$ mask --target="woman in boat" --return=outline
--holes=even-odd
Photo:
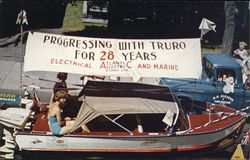
[[[59,91],[57,92],[56,92],[54,97],[54,101],[53,103],[49,105],[49,111],[48,115],[49,121],[49,125],[51,132],[55,135],[61,135],[66,134],[71,132],[74,122],[75,121],[67,121],[67,124],[66,121],[62,119],[61,110],[61,108],[65,105],[66,99],[68,95],[69,94],[65,91]]]
[[[58,78],[59,82],[56,82],[54,86],[52,95],[51,100],[50,102],[53,103],[55,99],[55,93],[59,91],[66,91],[68,93],[67,83],[66,82],[68,75],[68,73],[63,72],[59,72],[57,75],[57,80]],[[65,118],[67,117],[72,119],[73,118],[76,116],[76,109],[73,107],[77,105],[75,101],[74,97],[73,97],[68,94],[68,97],[63,108],[63,112],[62,117]]]

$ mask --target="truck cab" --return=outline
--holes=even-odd
[[[237,63],[235,59],[227,55],[223,54],[204,54],[202,61],[202,74],[199,79],[190,79],[186,78],[180,79],[162,78],[159,85],[165,85],[171,88],[172,91],[179,97],[181,101],[185,102],[189,101],[191,103],[195,104],[209,102],[224,105],[236,109],[241,109],[246,107],[250,105],[250,90],[244,89],[243,79],[243,75],[241,66]]]

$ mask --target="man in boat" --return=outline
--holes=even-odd
[[[59,72],[57,75],[57,79],[58,78],[60,82],[56,82],[55,86],[54,84],[53,92],[54,94],[58,91],[63,90],[67,92],[68,92],[67,88],[66,79],[67,81],[67,76],[68,74],[63,72]]]
[[[63,90],[67,91],[67,86],[66,82],[67,78],[67,73],[61,72],[60,71],[57,75],[57,80],[58,78],[59,82],[56,82],[53,88],[53,92],[51,97],[50,104],[53,102],[54,102],[54,96],[57,91]]]

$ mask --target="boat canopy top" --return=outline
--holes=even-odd
[[[173,113],[178,117],[180,111],[180,107],[176,101],[176,98],[167,87],[152,85],[136,83],[116,82],[94,81],[88,81],[85,87],[85,100],[82,105],[76,119],[74,130],[78,129],[78,128],[87,123],[93,119],[101,115],[127,114],[146,114],[167,113],[169,110]]]

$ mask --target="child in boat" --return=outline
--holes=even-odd
[[[67,121],[67,124],[66,121],[62,119],[61,110],[61,109],[65,104],[66,99],[68,95],[69,94],[65,91],[59,91],[57,92],[56,92],[54,97],[54,101],[53,103],[49,105],[49,111],[48,115],[49,121],[49,125],[51,132],[55,135],[61,135],[65,134],[70,133],[73,127],[74,121]]]

